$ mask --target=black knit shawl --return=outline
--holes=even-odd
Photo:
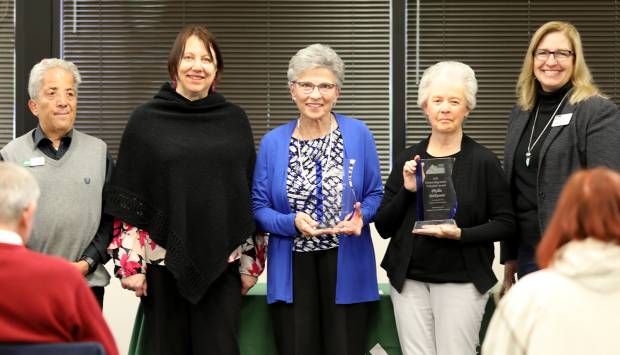
[[[255,158],[255,152],[250,124],[243,110],[226,101],[221,94],[211,93],[204,99],[189,101],[175,91],[167,82],[152,100],[137,108],[130,117],[122,137],[117,164],[110,186],[105,189],[105,211],[125,222],[148,231],[152,239],[167,250],[165,264],[177,280],[180,293],[192,303],[198,303],[210,285],[226,269],[229,253],[254,232],[250,190]]]

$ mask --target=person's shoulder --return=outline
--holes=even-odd
[[[578,103],[577,107],[583,110],[602,110],[600,109],[606,110],[611,109],[617,111],[618,109],[615,103],[609,99],[603,96],[599,95],[594,95]]]
[[[520,113],[526,111],[517,103],[515,103],[512,107],[510,111],[510,116],[508,117],[512,117],[517,115]]]
[[[5,148],[8,148],[18,144],[20,144],[29,139],[32,141],[32,136],[34,129],[32,129],[24,134],[8,142],[5,146]]]
[[[139,105],[133,110],[129,116],[127,123],[125,127],[125,131],[130,131],[133,129],[138,129],[143,126],[147,128],[150,123],[149,117],[156,111],[156,106],[155,99],[150,99],[150,100]]]
[[[549,299],[553,299],[555,291],[560,291],[559,284],[563,283],[563,278],[554,271],[547,269],[543,269],[529,274],[522,278],[512,287],[507,295],[508,300],[516,302],[520,300],[536,299],[540,303],[546,303]]]
[[[241,107],[231,102],[232,101],[225,100],[223,103],[224,107],[232,113],[243,117],[247,117],[245,110]]]
[[[30,131],[8,142],[7,144],[0,148],[0,152],[1,160],[14,161],[17,159],[14,155],[19,155],[19,151],[25,147],[30,148],[34,147],[34,142],[32,138],[32,132],[35,130],[30,130]]]
[[[107,146],[106,145],[106,143],[101,139],[92,135],[82,132],[74,127],[73,131],[73,135],[76,136],[80,136],[81,139],[90,141],[99,145]]]
[[[291,135],[293,130],[296,123],[296,121],[294,120],[289,121],[289,122],[274,128],[265,134],[262,140],[265,142],[276,141]]]
[[[369,128],[368,127],[365,122],[359,119],[339,114],[335,113],[335,116],[337,120],[340,124],[345,126],[351,129],[361,130],[370,132]]]
[[[130,115],[130,119],[144,118],[148,117],[145,115],[155,110],[156,108],[156,99],[151,99],[141,104],[136,107],[135,108]]]
[[[47,255],[26,249],[24,252],[25,256],[22,270],[25,276],[34,279],[44,280],[48,281],[58,279],[59,282],[72,284],[73,282],[77,282],[84,279],[76,268],[64,259],[56,256]]]
[[[476,158],[493,161],[497,160],[497,156],[492,150],[466,135],[464,135],[463,138],[464,143],[467,145]]]
[[[409,146],[402,151],[398,156],[396,161],[400,164],[404,164],[405,161],[411,160],[417,155],[421,154],[427,145],[426,141],[429,139],[425,138],[419,142]]]

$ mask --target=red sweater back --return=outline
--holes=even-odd
[[[61,258],[44,255],[31,251],[22,246],[0,243],[0,342],[9,343],[44,343],[92,341],[101,343],[109,355],[117,355],[118,351],[112,335],[102,314],[98,304],[83,277],[73,266]]]

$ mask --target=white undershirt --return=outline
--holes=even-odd
[[[10,244],[15,245],[23,245],[23,243],[22,239],[19,235],[14,232],[6,230],[0,230],[0,243]]]

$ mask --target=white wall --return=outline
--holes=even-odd
[[[121,288],[119,279],[113,277],[110,284],[105,288],[104,305],[104,316],[116,340],[120,354],[127,354],[129,347],[136,312],[139,302],[139,298],[135,296],[133,292],[128,291]],[[113,263],[110,261],[105,265],[110,274],[113,275]]]
[[[129,346],[136,312],[139,300],[131,291],[124,290],[120,287],[120,283],[116,277],[106,289],[104,309],[104,315],[114,335],[121,354],[127,354]],[[379,266],[388,244],[388,240],[383,240],[372,226],[372,235],[377,261],[377,272],[379,283],[389,283],[385,271]],[[503,270],[502,266],[498,264],[499,256],[499,246],[496,242],[496,257],[494,263],[493,268],[499,280],[502,280]],[[111,262],[106,265],[111,274],[113,268]],[[266,282],[265,273],[260,277],[259,282]]]

